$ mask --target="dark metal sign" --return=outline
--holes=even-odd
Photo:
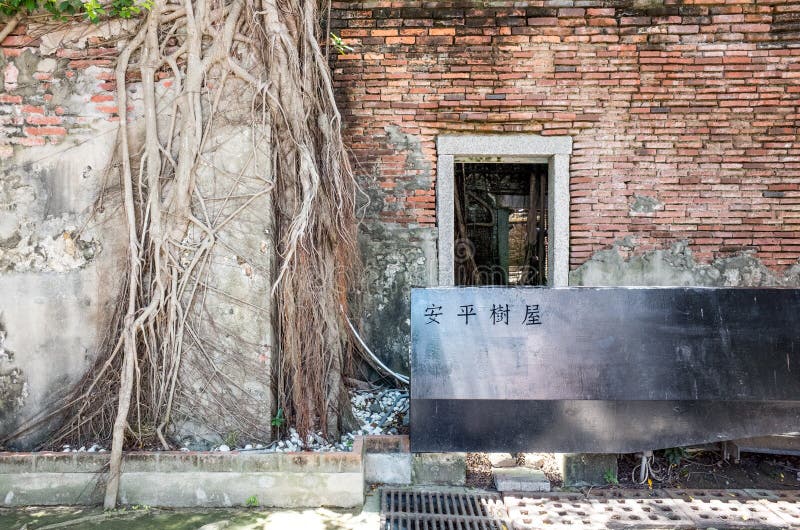
[[[411,442],[413,451],[493,451],[628,452],[796,431],[800,424],[800,289],[655,288],[448,288],[444,289],[415,289],[412,294],[412,353]]]

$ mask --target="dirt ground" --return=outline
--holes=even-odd
[[[710,489],[800,489],[800,457],[750,453],[742,453],[740,462],[724,461],[721,452],[710,450],[699,450],[672,454],[672,466],[665,451],[657,451],[654,455],[653,468],[658,478],[653,478],[651,484],[637,484],[640,458],[632,454],[621,455],[619,459],[618,484],[609,483],[604,487],[615,488],[687,488]],[[467,486],[493,490],[490,461],[485,453],[468,453],[467,458]],[[535,455],[535,462],[528,462],[530,466],[543,470],[550,481],[552,489],[558,489],[562,482],[555,455],[540,453]],[[517,454],[518,464],[525,464],[525,455]]]
[[[655,452],[655,464],[661,468],[655,470],[663,477],[662,481],[653,480],[653,487],[714,489],[772,489],[777,490],[800,489],[800,458],[791,456],[750,453],[742,453],[739,462],[725,461],[720,452],[707,450],[691,451],[676,465],[670,466],[663,452]],[[619,462],[619,482],[622,487],[644,487],[637,484],[634,479],[638,471],[639,459],[632,455],[624,455]]]

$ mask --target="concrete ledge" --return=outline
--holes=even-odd
[[[88,473],[29,473],[19,474],[1,473],[0,478],[0,500],[3,506],[52,505],[93,505],[102,503],[105,486],[105,476]]]
[[[618,459],[616,454],[605,454],[566,453],[557,455],[558,464],[563,478],[563,486],[568,487],[599,486],[607,485],[617,480],[618,466]]]
[[[492,471],[497,490],[504,493],[509,492],[550,492],[550,483],[543,471],[522,467],[515,468],[497,468]]]
[[[414,485],[433,485],[464,486],[466,482],[466,453],[414,453],[412,459],[412,477]]]
[[[308,472],[298,473],[276,472],[224,473],[214,472],[162,473],[133,473],[122,474],[120,489],[120,501],[126,505],[137,504],[164,507],[225,507],[246,505],[248,497],[256,496],[259,506],[293,508],[327,506],[338,507],[358,507],[364,503],[363,487],[364,479],[363,473],[338,473]]]
[[[408,436],[399,436],[369,436],[365,437],[364,472],[365,481],[369,484],[409,485],[412,480],[412,460]]]
[[[248,498],[255,496],[260,506],[305,507],[327,506],[336,507],[354,507],[363,505],[364,491],[364,441],[357,437],[351,453],[341,453],[157,452],[126,453],[123,458],[123,472],[120,483],[120,499],[123,504],[162,507],[213,507],[246,505]],[[103,498],[109,453],[0,453],[0,502],[6,506],[99,504]]]
[[[572,138],[568,136],[545,136],[528,134],[524,135],[496,134],[498,135],[442,135],[437,138],[437,154],[442,155],[459,155],[492,156],[506,155],[549,156],[560,154],[568,155],[572,153]]]

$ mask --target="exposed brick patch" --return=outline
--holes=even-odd
[[[112,59],[119,51],[113,47],[104,47],[98,39],[89,39],[89,45],[82,48],[71,48],[67,43],[53,55],[45,57],[39,54],[39,39],[26,34],[27,28],[22,24],[2,42],[0,68],[0,122],[4,134],[0,140],[0,158],[13,158],[15,145],[19,149],[61,142],[71,134],[86,135],[86,125],[99,118],[95,103],[112,102],[104,113],[113,115],[100,118],[106,120],[115,120],[116,109],[113,105],[115,84],[107,81],[113,78]],[[89,86],[89,93],[69,94],[73,98],[83,98],[87,103],[83,108],[72,101],[67,105],[58,100],[63,97],[64,81],[86,76],[87,69],[92,69],[89,75],[97,78],[97,83]]]

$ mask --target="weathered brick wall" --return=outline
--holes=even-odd
[[[374,1],[334,2],[332,27],[354,50],[335,59],[335,79],[347,128],[346,134],[373,204],[367,216],[385,227],[432,227],[435,223],[435,137],[444,133],[529,133],[572,136],[575,144],[570,168],[571,216],[570,267],[574,268],[626,236],[634,236],[639,251],[668,246],[676,240],[687,240],[698,261],[708,261],[751,249],[764,264],[777,271],[796,263],[800,254],[800,146],[798,139],[800,95],[800,2],[787,0],[610,0],[454,1]]]

